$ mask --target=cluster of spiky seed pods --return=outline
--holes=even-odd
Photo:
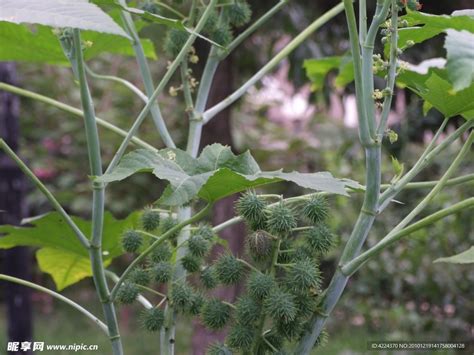
[[[202,34],[211,40],[220,45],[225,47],[233,40],[233,33],[232,29],[242,27],[250,21],[252,12],[248,3],[243,0],[235,0],[223,2],[210,15],[203,29]],[[165,52],[171,56],[176,56],[179,52],[188,38],[190,34],[184,30],[176,29],[170,29],[165,40],[164,47]],[[201,13],[202,9],[196,8],[198,17]]]
[[[141,291],[145,293],[166,285],[166,290],[157,306],[142,312],[142,324],[148,331],[158,331],[165,325],[164,301],[168,303],[171,308],[184,316],[199,317],[203,325],[213,330],[229,327],[229,332],[224,344],[213,344],[208,350],[209,354],[236,354],[250,347],[255,354],[284,354],[282,349],[285,340],[290,341],[297,340],[302,334],[309,319],[318,309],[321,293],[322,279],[318,261],[331,250],[335,243],[335,238],[326,223],[330,209],[326,198],[317,194],[288,202],[275,195],[259,195],[251,191],[242,195],[236,204],[236,212],[245,222],[248,228],[246,239],[246,255],[241,259],[228,252],[222,253],[216,260],[210,261],[208,255],[212,247],[219,239],[209,225],[203,224],[192,227],[190,237],[182,245],[177,244],[176,236],[172,236],[155,247],[145,263],[134,268],[117,292],[117,299],[124,304],[132,303]],[[123,233],[122,246],[126,252],[139,253],[146,245],[147,236],[161,235],[178,223],[171,216],[163,217],[157,210],[147,209],[141,215],[141,230],[128,230]],[[211,290],[220,286],[239,284],[245,284],[245,291],[233,304],[205,295]],[[176,265],[181,265],[191,277],[173,282],[173,276]],[[177,248],[186,248],[184,255],[177,261]]]

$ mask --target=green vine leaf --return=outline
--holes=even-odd
[[[468,88],[474,81],[474,34],[464,31],[446,30],[447,34],[445,43],[445,47],[447,51],[447,66],[448,76],[451,82],[455,91],[459,91]]]
[[[462,264],[470,264],[474,263],[474,246],[472,246],[472,247],[465,251],[455,255],[448,257],[439,258],[434,261],[434,263],[445,262],[443,263]]]
[[[41,1],[31,0],[3,0],[1,6],[0,21],[4,21],[17,24],[24,23],[37,24],[59,28],[70,27],[84,30],[88,30],[118,35],[123,37],[130,38],[122,28],[109,16],[96,5],[84,0],[76,0],[72,1],[56,0]]]
[[[187,153],[177,149],[164,149],[157,153],[147,150],[137,150],[127,154],[114,170],[96,180],[106,183],[120,181],[138,172],[146,172],[151,173],[160,179],[167,180],[170,184],[160,198],[159,203],[172,206],[184,205],[196,196],[209,202],[213,202],[230,195],[256,186],[283,181],[288,181],[309,189],[343,195],[347,195],[346,187],[356,189],[360,187],[356,182],[349,180],[336,179],[329,172],[309,173],[290,172],[286,173],[281,170],[268,172],[261,171],[258,165],[249,152],[238,155],[234,155],[229,147],[218,144],[214,144],[206,147],[197,159],[191,158]]]
[[[41,270],[50,274],[55,282],[57,289],[61,290],[87,277],[92,276],[91,266],[88,253],[75,236],[59,213],[53,212],[48,214],[25,220],[21,227],[6,225],[0,226],[0,234],[5,234],[0,240],[0,249],[7,249],[19,246],[39,247],[36,257]],[[123,254],[119,241],[123,230],[133,227],[139,223],[138,213],[134,213],[122,220],[115,219],[110,213],[106,213],[104,217],[103,250],[104,263],[109,264],[116,257]],[[73,217],[74,221],[86,236],[90,235],[91,227],[91,222],[77,217]]]

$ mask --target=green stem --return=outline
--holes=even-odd
[[[311,24],[297,36],[252,77],[238,89],[233,93],[219,103],[204,112],[203,117],[203,123],[205,124],[237,100],[247,92],[249,88],[259,81],[264,76],[276,66],[277,66],[279,62],[285,58],[315,31],[337,15],[343,10],[343,4],[338,4],[321,16]]]
[[[26,165],[7,144],[1,137],[0,140],[0,147],[18,166],[22,171],[33,183],[44,195],[48,200],[56,211],[60,214],[76,236],[83,246],[88,250],[90,246],[90,242],[57,200],[54,196]]]
[[[158,104],[156,98],[152,99],[154,92],[154,86],[147,60],[136,29],[131,14],[123,9],[121,15],[122,20],[128,33],[132,39],[132,44],[145,88],[146,95],[151,102],[150,111],[155,125],[165,145],[170,148],[176,148],[175,144],[168,130],[163,118]],[[126,8],[127,5],[125,0],[119,0],[119,3]]]
[[[131,139],[135,134],[148,113],[153,103],[166,86],[183,59],[185,58],[197,36],[204,26],[217,0],[211,0],[207,8],[200,19],[194,31],[190,35],[188,39],[173,62],[172,62],[167,71],[162,78],[159,84],[153,93],[149,98],[149,101],[141,111],[118,150],[107,168],[106,173],[109,173],[117,165],[124,153]]]
[[[367,20],[368,22],[367,15],[367,7],[366,0],[359,0],[359,27],[360,45],[362,46],[366,39],[367,33]]]
[[[190,224],[194,223],[198,221],[205,216],[210,209],[211,205],[207,205],[207,206],[190,218],[182,222],[171,228],[166,232],[162,234],[160,238],[152,243],[152,244],[133,260],[122,274],[113,289],[110,295],[110,299],[114,300],[120,286],[124,281],[128,275],[133,269],[137,265],[158,246],[168,239],[177,232],[181,231],[184,227]]]
[[[449,179],[454,173],[457,169],[464,158],[469,151],[473,141],[474,141],[474,132],[472,132],[463,147],[449,167],[445,173],[439,181],[434,187],[416,207],[394,228],[392,230],[389,234],[393,234],[397,232],[403,228],[415,218],[433,199],[444,187]]]
[[[108,329],[106,325],[99,319],[94,315],[80,305],[66,297],[49,289],[28,281],[14,277],[8,275],[0,274],[0,280],[3,280],[18,284],[23,286],[28,287],[47,294],[71,306],[83,314],[91,320],[106,334],[108,334]]]
[[[375,101],[373,97],[374,89],[373,57],[374,51],[374,47],[377,34],[382,23],[386,20],[390,7],[390,0],[377,0],[376,12],[368,31],[366,39],[362,47],[362,76],[364,79],[362,83],[362,90],[364,97],[363,97],[366,107],[367,120],[371,138],[376,139],[375,118]]]
[[[419,230],[431,225],[440,220],[450,215],[473,208],[474,208],[474,196],[463,201],[441,210],[426,217],[407,227],[402,229],[395,233],[387,236],[374,246],[360,255],[356,258],[342,267],[342,272],[347,275],[352,275],[368,260],[378,255],[378,254],[397,241]]]
[[[92,78],[103,80],[115,82],[120,84],[126,87],[127,88],[139,97],[144,103],[148,103],[148,98],[140,89],[130,82],[122,78],[116,76],[108,75],[103,75],[93,72],[86,64],[85,66],[86,71]]]
[[[221,61],[226,57],[246,39],[264,24],[268,21],[273,18],[273,17],[282,7],[286,6],[289,0],[281,0],[269,10],[241,33],[227,46],[225,50],[220,51],[219,56]]]
[[[390,57],[389,62],[389,67],[387,84],[386,88],[387,88],[389,92],[385,98],[383,105],[381,116],[379,124],[377,131],[378,140],[382,141],[386,127],[391,107],[392,100],[394,93],[397,69],[398,47],[398,8],[396,0],[391,0],[392,4],[391,8],[392,12],[390,28],[389,28],[391,35]]]
[[[379,206],[379,213],[383,211],[394,197],[423,169],[428,165],[444,150],[453,142],[459,138],[465,132],[474,126],[474,120],[468,120],[436,147],[434,149],[434,138],[425,152],[410,170],[402,178],[392,185],[386,190],[383,193],[380,197]],[[440,129],[437,134],[441,132]]]
[[[203,120],[202,115],[206,107],[210,91],[215,74],[220,61],[220,60],[217,56],[217,49],[214,45],[210,51],[200,82],[198,92],[196,98],[195,109],[193,118],[190,122],[187,145],[186,151],[192,156],[196,157],[198,153],[202,134]]]
[[[352,0],[343,0],[349,33],[351,50],[354,67],[354,78],[357,107],[359,126],[359,137],[361,142],[364,147],[368,147],[372,145],[373,141],[371,137],[368,120],[366,105],[367,104],[364,100],[364,92],[362,76],[362,67],[359,40],[359,36],[357,32],[357,23]]]
[[[63,111],[82,118],[84,117],[83,111],[48,97],[40,94],[35,93],[31,91],[19,88],[15,86],[4,83],[0,83],[0,89],[25,97],[33,99],[39,102],[42,102],[57,108]],[[127,137],[127,132],[112,124],[100,118],[95,117],[96,122],[103,127],[123,137]],[[132,137],[131,142],[143,148],[154,151],[158,150],[153,146],[137,137]]]
[[[111,344],[114,355],[122,355],[123,351],[114,304],[110,301],[109,292],[104,270],[105,270],[102,257],[102,237],[103,229],[105,188],[104,184],[93,182],[93,190],[91,240],[89,252],[93,276],[99,298],[102,304],[106,322],[108,327]],[[99,136],[95,119],[95,114],[92,100],[87,82],[81,45],[80,31],[74,28],[73,33],[73,49],[75,61],[71,63],[75,66],[77,78],[79,82],[82,106],[83,106],[85,129],[91,176],[102,176],[102,167]]]
[[[448,181],[449,177],[453,175],[456,170],[469,151],[474,140],[474,132],[471,132],[468,139],[461,150],[443,176],[434,187],[416,207],[385,237],[374,247],[372,249],[376,247],[379,252],[382,249],[393,242],[393,236],[398,234],[402,230],[422,211],[443,188]],[[347,275],[351,274],[374,254],[368,251],[353,260],[348,260],[346,268],[342,267],[342,271]]]
[[[137,297],[137,301],[141,304],[147,309],[149,309],[153,308],[153,306],[151,302],[142,295],[140,293]],[[117,275],[111,271],[106,269],[105,271],[105,275],[115,283],[119,280],[119,279],[118,275]]]

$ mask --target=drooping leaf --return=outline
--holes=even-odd
[[[447,34],[445,43],[445,47],[447,51],[447,66],[448,76],[452,84],[455,91],[462,90],[469,87],[474,81],[474,34],[464,31],[446,30]]]
[[[61,290],[80,281],[85,278],[90,277],[92,273],[90,260],[86,257],[66,251],[61,249],[44,247],[40,249],[36,252],[36,259],[41,270],[51,275],[55,283],[57,289]],[[108,266],[112,260],[106,259],[104,262],[104,266]]]
[[[439,258],[434,261],[434,263],[443,262],[447,263],[460,264],[470,264],[474,263],[474,246],[472,246],[472,247],[465,251],[455,255],[448,257]]]
[[[78,240],[64,220],[56,211],[45,215],[30,219],[24,221],[30,226],[23,226],[19,227],[7,225],[0,226],[0,234],[6,234],[0,238],[0,249],[7,249],[19,246],[27,246],[38,247],[37,257],[40,268],[52,276],[59,291],[60,290],[84,278],[92,275],[88,253]],[[124,230],[138,225],[138,213],[134,213],[122,220],[115,219],[110,213],[106,213],[104,217],[103,246],[103,258],[105,263],[110,263],[112,259],[122,254],[119,238]],[[73,216],[74,221],[85,235],[89,237],[91,230],[91,222]]]
[[[235,156],[230,148],[219,144],[214,144],[206,147],[197,159],[192,159],[187,153],[177,149],[166,149],[156,153],[146,150],[136,150],[126,155],[114,170],[96,180],[108,183],[122,180],[138,172],[147,172],[151,173],[160,179],[167,180],[170,184],[165,190],[159,201],[160,203],[173,206],[185,204],[197,196],[207,201],[212,202],[246,189],[266,184],[283,181],[290,181],[302,187],[314,190],[346,195],[346,187],[357,189],[359,185],[353,181],[334,178],[330,173],[325,172],[313,173],[286,172],[280,171],[262,172],[249,152]]]
[[[343,88],[354,80],[354,74],[351,56],[333,56],[322,58],[305,60],[303,66],[306,70],[306,74],[312,83],[311,90],[317,91],[323,88],[327,75],[332,71],[337,69],[338,74],[334,80],[334,83],[337,88]]]
[[[89,30],[117,35],[129,38],[125,31],[116,23],[103,11],[96,5],[84,0],[50,0],[46,1],[28,0],[3,0],[1,4],[0,21],[4,21],[19,24],[24,23],[37,24],[59,28],[70,27],[85,30]]]

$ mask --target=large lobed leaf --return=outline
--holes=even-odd
[[[51,275],[58,290],[62,289],[92,275],[88,253],[78,240],[59,213],[54,212],[25,221],[31,227],[23,226],[19,227],[8,225],[0,226],[0,235],[5,234],[0,240],[0,249],[7,249],[19,246],[31,246],[39,248],[36,255],[41,270]],[[122,220],[115,219],[110,213],[106,213],[104,217],[103,246],[103,256],[104,262],[107,266],[114,258],[122,254],[119,239],[123,231],[138,224],[138,214],[134,213]],[[91,222],[73,216],[74,221],[86,236],[90,235],[91,229]]]
[[[17,24],[24,23],[38,24],[47,26],[60,28],[69,27],[85,30],[89,30],[117,35],[129,38],[125,31],[119,26],[103,11],[96,5],[88,2],[87,0],[50,0],[46,1],[28,0],[3,0],[1,4],[0,20]]]
[[[466,31],[459,31],[448,29],[445,43],[445,47],[447,51],[447,69],[449,78],[452,83],[455,90],[458,91],[469,87],[474,81],[474,34]]]
[[[209,202],[213,202],[230,195],[256,186],[283,181],[289,181],[308,189],[343,195],[347,195],[346,187],[359,188],[358,184],[352,181],[337,179],[327,172],[307,173],[275,171],[267,172],[261,171],[258,165],[249,152],[238,155],[234,155],[229,147],[215,144],[206,147],[198,158],[194,159],[185,152],[178,149],[165,149],[158,152],[154,152],[147,150],[137,150],[127,154],[113,171],[97,179],[102,182],[108,183],[122,180],[138,172],[150,172],[160,179],[166,180],[170,183],[158,202],[172,206],[183,205],[197,196]]]

